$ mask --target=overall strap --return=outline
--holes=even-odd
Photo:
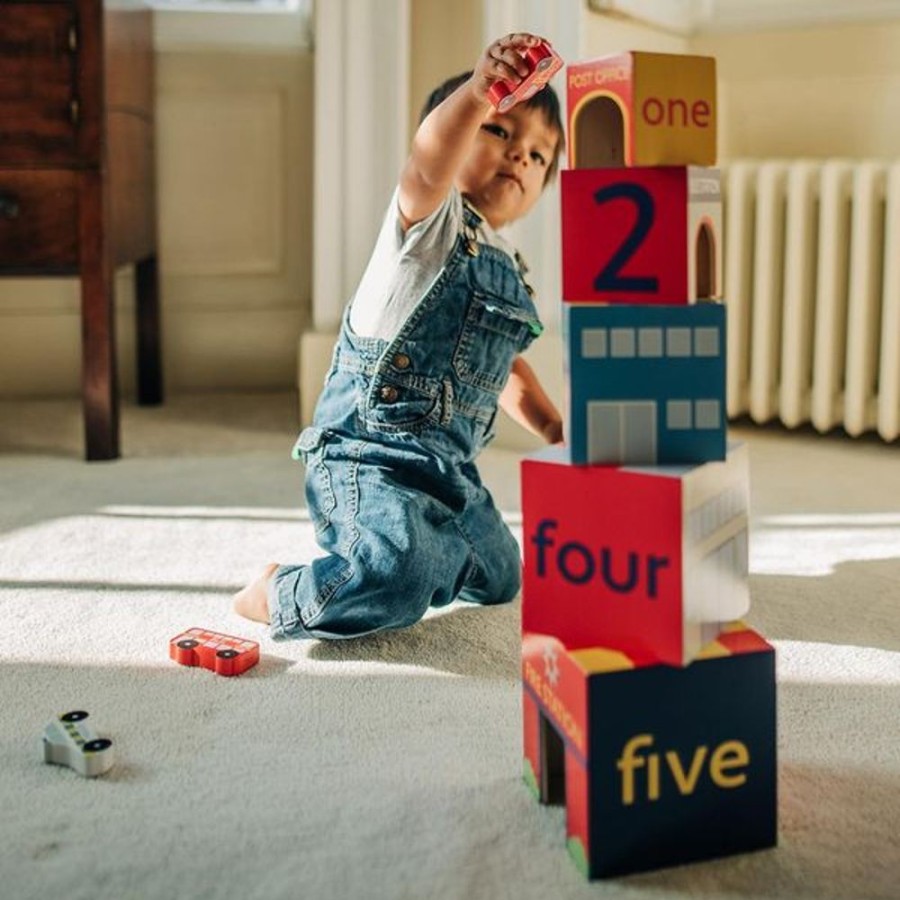
[[[466,252],[473,257],[478,255],[478,231],[484,222],[484,217],[463,197],[463,227],[462,234],[465,245]],[[525,276],[529,269],[523,257],[518,250],[514,250],[514,258],[516,267],[523,285],[529,296],[534,296],[534,290],[528,282]]]

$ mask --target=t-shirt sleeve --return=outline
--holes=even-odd
[[[453,187],[441,205],[426,218],[412,226],[403,235],[399,209],[399,190],[395,192],[391,207],[391,212],[395,218],[401,239],[402,253],[409,255],[428,256],[436,252],[445,251],[441,257],[442,263],[451,250],[459,232],[462,215],[462,198],[458,190]]]
[[[351,303],[350,322],[352,330],[361,336],[391,339],[423,296],[444,265],[457,239],[463,216],[462,198],[457,189],[452,188],[444,202],[426,218],[404,231],[399,209],[399,189],[394,192],[372,255]]]

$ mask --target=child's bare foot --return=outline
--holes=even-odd
[[[252,581],[234,596],[233,608],[235,612],[246,618],[268,624],[270,620],[268,606],[268,583],[278,564],[273,563],[266,566],[259,576]]]

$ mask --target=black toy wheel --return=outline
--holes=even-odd
[[[60,716],[60,720],[64,722],[79,722],[89,717],[87,711],[77,710],[75,711],[71,711]]]
[[[85,752],[97,752],[108,749],[112,745],[112,740],[105,738],[98,738],[85,743],[83,748]]]
[[[238,654],[237,650],[229,649],[225,649],[223,650],[219,650],[216,654],[218,658],[226,659],[230,659],[235,658]]]
[[[176,646],[181,649],[187,650],[192,649],[198,646],[199,642],[193,639],[185,639],[178,642]]]

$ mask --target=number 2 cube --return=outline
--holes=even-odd
[[[673,166],[667,167],[615,168],[567,170],[561,173],[563,301],[639,304],[682,304],[720,296],[722,261],[722,226],[720,173],[717,169]]]

